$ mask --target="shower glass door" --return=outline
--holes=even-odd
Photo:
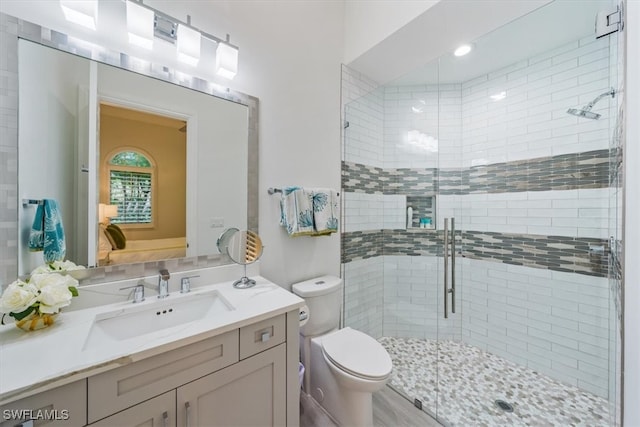
[[[467,193],[468,173],[465,181],[464,158],[462,148],[463,129],[462,114],[462,88],[459,82],[451,80],[443,66],[441,58],[434,63],[439,68],[438,75],[438,166],[436,175],[437,201],[437,248],[438,274],[433,282],[437,296],[437,385],[437,401],[435,415],[437,419],[446,422],[455,421],[457,413],[464,409],[464,402],[459,399],[460,391],[468,388],[461,373],[468,369],[463,346],[462,321],[466,308],[463,303],[464,285],[463,234],[462,230],[465,223],[463,204],[463,194]]]
[[[553,2],[473,41],[474,49],[466,58],[447,54],[383,86],[344,67],[345,121],[343,163],[343,218],[342,257],[345,288],[344,325],[359,329],[378,339],[391,355],[395,369],[388,384],[408,400],[447,425],[619,425],[620,383],[620,280],[622,169],[620,105],[621,35],[594,38],[593,19],[600,9],[616,7],[610,1],[594,2]],[[529,42],[526,49],[511,50],[516,39]],[[538,37],[542,22],[555,37]]]
[[[573,2],[554,2],[473,41],[474,49],[467,59],[444,54],[439,60],[439,136],[437,194],[438,236],[443,235],[440,273],[438,277],[437,418],[449,425],[618,425],[620,346],[620,237],[621,164],[619,106],[619,34],[595,38],[592,23],[598,11],[615,10],[615,2],[591,2],[588,9]],[[573,33],[537,49],[511,56],[504,41],[516,38],[533,41],[527,29],[539,28],[538,22],[549,24],[557,17],[569,17]],[[558,29],[564,35],[566,19]]]

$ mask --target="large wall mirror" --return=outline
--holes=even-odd
[[[216,88],[202,80],[146,63],[142,66],[132,58],[103,49],[77,47],[66,35],[47,30],[18,36],[18,88],[19,100],[18,143],[18,275],[24,275],[43,262],[42,253],[29,251],[28,241],[39,199],[55,199],[60,208],[67,247],[66,259],[91,267],[109,267],[144,263],[143,270],[169,259],[193,265],[218,265],[228,262],[228,258],[219,255],[215,242],[223,230],[230,227],[257,230],[257,98]]]

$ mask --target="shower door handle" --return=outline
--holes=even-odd
[[[448,297],[451,293],[451,313],[455,313],[455,232],[455,218],[444,218],[444,242],[443,247],[444,269],[444,290],[443,294],[444,302],[444,318],[447,319],[449,312]],[[451,288],[449,288],[449,220],[451,224],[451,247],[452,251],[451,264]]]
[[[456,256],[455,233],[455,220],[452,216],[451,221],[451,252],[452,256],[451,263],[451,288],[449,292],[451,293],[451,312],[455,314],[455,264]]]
[[[444,217],[444,243],[443,247],[444,269],[444,291],[443,295],[444,301],[444,318],[447,319],[448,317],[448,301],[447,297],[449,288],[448,287],[448,233],[448,229],[449,219]]]

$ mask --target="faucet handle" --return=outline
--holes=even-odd
[[[181,288],[180,292],[182,293],[186,293],[190,292],[191,285],[190,280],[192,278],[196,278],[201,276],[198,275],[192,275],[194,276],[189,276],[181,278]]]
[[[141,302],[145,300],[145,296],[144,285],[143,283],[138,283],[138,284],[121,288],[119,290],[135,289],[131,292],[133,292],[133,303],[137,303]]]

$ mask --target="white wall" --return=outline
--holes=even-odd
[[[268,1],[262,2],[219,1],[215,2],[158,0],[145,2],[151,6],[185,21],[188,13],[193,17],[192,24],[212,34],[222,37],[227,33],[231,34],[231,41],[240,47],[239,73],[229,86],[233,89],[258,97],[260,101],[259,119],[260,159],[260,209],[259,228],[265,247],[261,271],[264,276],[285,287],[297,281],[324,274],[339,274],[339,236],[289,238],[278,224],[279,215],[277,196],[267,196],[267,187],[292,185],[315,186],[340,188],[340,66],[343,55],[343,4],[339,2]],[[53,28],[61,14],[57,2],[5,0],[1,3],[3,12]],[[75,28],[76,33],[84,36],[86,31]]]
[[[181,2],[155,1],[148,4],[180,17],[189,12],[193,17],[192,23],[214,34],[231,32],[233,42],[240,46],[240,70],[233,82],[233,88],[258,97],[260,101],[259,131],[260,135],[260,189],[260,234],[265,246],[260,272],[276,283],[286,287],[295,282],[324,274],[339,275],[339,236],[290,238],[278,224],[279,216],[278,198],[267,194],[267,188],[294,185],[340,188],[340,62],[342,58],[343,23],[343,5],[339,2],[300,2],[296,1],[264,2],[201,2],[197,1]]]
[[[397,0],[380,0],[376,1],[346,0],[344,4],[345,16],[345,43],[344,62],[348,63],[370,49],[377,44],[440,1],[441,0],[404,0],[400,8]]]
[[[19,126],[24,132],[20,132],[18,153],[23,162],[19,171],[19,197],[31,199],[56,199],[61,212],[67,250],[66,259],[76,260],[75,235],[75,196],[73,190],[78,166],[76,161],[78,124],[79,94],[82,87],[87,87],[89,83],[89,66],[81,59],[71,55],[56,55],[57,52],[26,41],[20,42],[19,70],[21,77],[19,84],[21,93],[29,94],[19,103]],[[43,252],[30,252],[28,248],[29,236],[36,210],[35,204],[19,208],[19,235],[18,244],[19,274],[28,274],[36,267],[44,263]],[[47,73],[40,72],[46,67]]]

